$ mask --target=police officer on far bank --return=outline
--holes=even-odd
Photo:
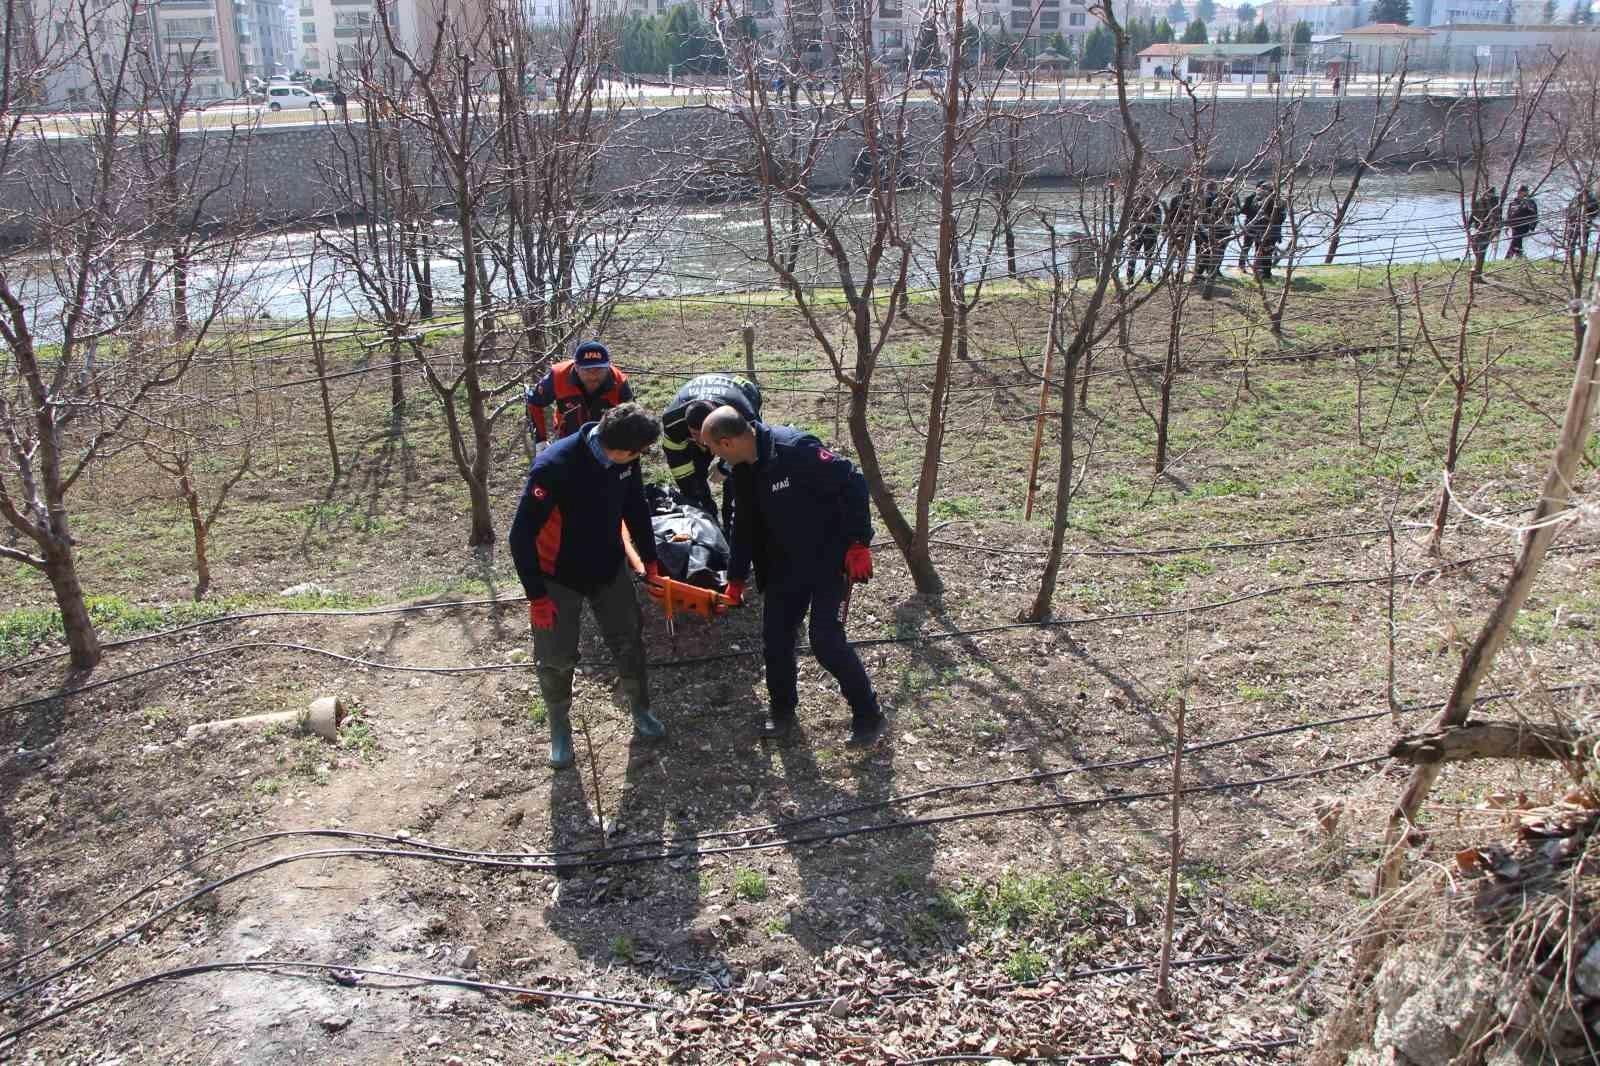
[[[678,489],[688,502],[714,516],[718,513],[710,491],[708,472],[714,459],[699,437],[703,421],[710,412],[723,405],[732,406],[750,422],[760,418],[762,398],[758,386],[745,378],[727,373],[708,373],[694,377],[679,390],[661,416],[662,450]],[[725,490],[722,519],[725,526],[729,517]]]
[[[736,515],[727,594],[736,604],[741,602],[753,561],[765,595],[762,624],[769,711],[759,731],[762,737],[783,737],[795,727],[798,704],[795,651],[799,626],[809,610],[809,641],[816,658],[838,683],[853,713],[849,744],[862,747],[877,741],[884,723],[878,700],[862,663],[846,638],[842,618],[850,583],[868,581],[872,575],[870,510],[866,480],[851,462],[825,448],[818,439],[791,427],[768,426],[748,419],[733,406],[721,406],[706,417],[699,435],[712,453],[733,467]]]

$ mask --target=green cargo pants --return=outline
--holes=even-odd
[[[642,640],[642,616],[627,566],[622,564],[613,578],[588,596],[546,578],[546,593],[555,601],[558,614],[552,630],[534,630],[535,651],[538,662],[537,674],[543,700],[552,714],[564,714],[571,704],[573,675],[578,656],[582,607],[587,601],[612,652],[630,710],[635,713],[649,710],[645,653]]]

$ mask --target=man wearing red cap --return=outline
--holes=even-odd
[[[573,358],[554,364],[537,384],[524,392],[526,411],[538,450],[550,440],[559,440],[587,424],[598,421],[605,411],[635,399],[626,374],[612,365],[607,347],[598,340],[587,340],[577,346]],[[546,408],[555,406],[554,428],[547,425]]]

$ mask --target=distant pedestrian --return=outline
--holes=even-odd
[[[1497,236],[1502,220],[1499,192],[1491,186],[1473,201],[1468,222],[1469,250],[1473,261],[1472,277],[1481,280],[1483,276],[1484,262]]]
[[[1529,186],[1525,184],[1519,186],[1516,195],[1507,207],[1505,217],[1510,234],[1510,239],[1506,259],[1525,258],[1523,247],[1524,240],[1536,231],[1538,223],[1538,209],[1536,201],[1532,198]]]
[[[332,102],[339,115],[341,121],[348,122],[348,99],[340,85],[335,84],[332,96]]]
[[[1341,79],[1340,75],[1335,74],[1332,79],[1332,95],[1336,96],[1340,95]]]

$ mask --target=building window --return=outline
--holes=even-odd
[[[174,18],[163,21],[162,27],[169,38],[184,38],[206,40],[215,39],[215,30],[213,21],[209,18]]]
[[[879,0],[878,17],[882,19],[899,19],[904,15],[899,0]]]
[[[1058,29],[1060,25],[1060,18],[1058,13],[1052,12],[1041,12],[1039,19],[1039,26],[1040,30],[1049,31],[1054,31]]]
[[[1076,12],[1071,12],[1068,17],[1068,26],[1081,27],[1085,25],[1086,21],[1085,14]]]
[[[1030,26],[1032,22],[1031,11],[1012,11],[1011,16],[1010,25],[1013,30],[1027,30]]]

